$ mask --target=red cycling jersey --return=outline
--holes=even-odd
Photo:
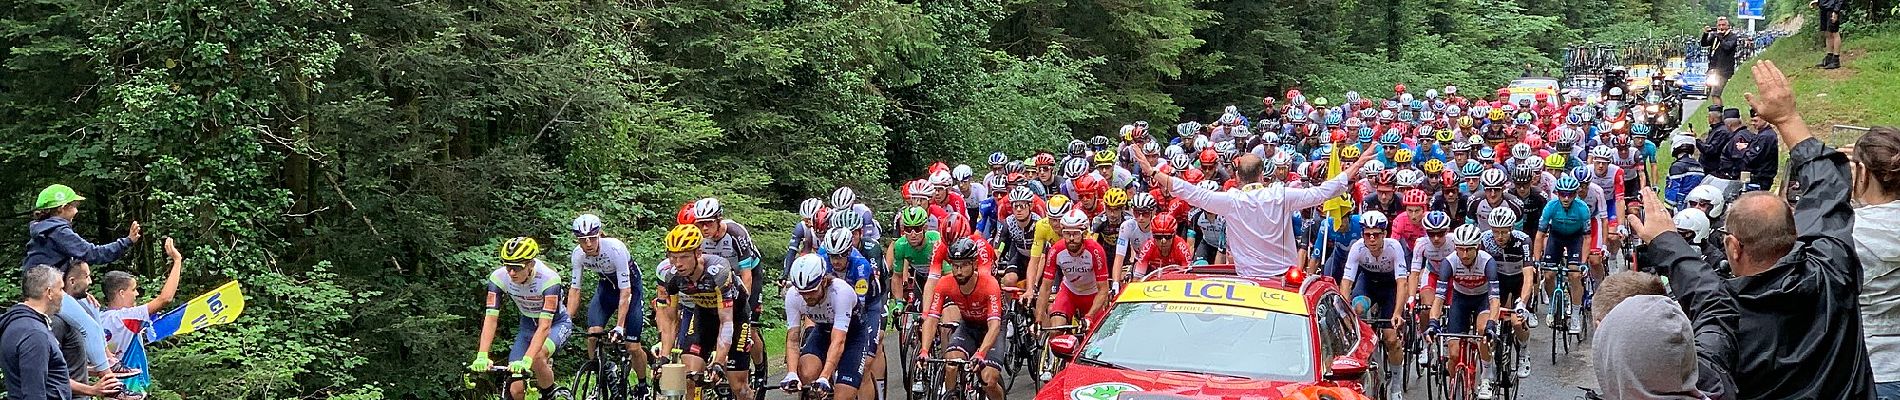
[[[1063,290],[1082,295],[1092,295],[1103,289],[1097,285],[1087,285],[1096,282],[1106,282],[1110,276],[1107,262],[1106,251],[1094,240],[1083,240],[1080,254],[1075,254],[1070,251],[1066,240],[1057,240],[1047,254],[1043,274],[1043,280],[1053,282],[1060,276]]]
[[[1186,238],[1179,236],[1174,236],[1164,248],[1157,245],[1160,240],[1148,240],[1143,246],[1137,264],[1144,267],[1146,271],[1152,271],[1170,265],[1187,265],[1193,252],[1189,242]]]
[[[978,245],[977,257],[978,275],[992,276],[993,270],[993,260],[995,252],[990,242],[980,233],[972,232],[969,237]],[[928,277],[933,279],[941,277],[948,272],[949,267],[945,263],[947,259],[947,248],[955,241],[947,239],[938,241],[933,249],[930,265],[928,269]]]
[[[974,288],[966,294],[954,279],[940,279],[934,289],[936,293],[935,299],[926,310],[926,316],[941,318],[943,307],[947,304],[954,304],[958,306],[962,320],[966,323],[974,323],[978,321],[1001,320],[1001,297],[1000,285],[993,276],[979,272],[973,276]]]

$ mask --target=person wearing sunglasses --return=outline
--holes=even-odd
[[[604,326],[610,326],[614,336],[625,338],[625,346],[632,359],[630,364],[641,379],[634,387],[635,394],[644,394],[647,390],[645,379],[650,376],[641,336],[644,326],[644,312],[640,309],[645,303],[640,266],[632,260],[628,246],[621,239],[605,236],[603,223],[599,215],[583,214],[571,221],[570,232],[575,236],[577,244],[570,254],[571,271],[570,280],[577,284],[569,286],[565,307],[569,310],[579,310],[582,294],[581,286],[583,271],[593,271],[598,277],[593,297],[587,303],[587,330],[589,334],[601,332]],[[595,339],[589,337],[587,341],[587,354],[594,354]],[[619,323],[609,325],[610,319]]]
[[[1550,265],[1580,265],[1585,251],[1584,240],[1592,225],[1594,213],[1590,205],[1577,197],[1583,183],[1572,175],[1566,174],[1557,179],[1554,190],[1558,197],[1557,201],[1548,202],[1540,216],[1538,237],[1534,240],[1533,257]],[[1571,334],[1581,333],[1580,307],[1583,290],[1570,290],[1570,306],[1568,310],[1546,310],[1547,324],[1554,321],[1553,311],[1567,312],[1572,316],[1568,329]],[[1581,287],[1580,272],[1568,272],[1567,278],[1573,288]]]
[[[1363,237],[1353,242],[1346,256],[1344,279],[1339,287],[1340,294],[1352,298],[1366,297],[1370,301],[1371,313],[1368,319],[1374,321],[1391,321],[1391,327],[1382,330],[1389,362],[1397,366],[1405,353],[1399,349],[1398,335],[1392,332],[1403,324],[1403,318],[1395,318],[1393,310],[1398,299],[1409,299],[1413,293],[1413,286],[1402,282],[1409,282],[1410,269],[1405,260],[1404,248],[1398,239],[1389,237],[1392,222],[1380,211],[1368,211],[1360,216]]]
[[[565,398],[567,389],[557,385],[552,365],[552,354],[566,342],[571,331],[572,324],[562,299],[566,291],[559,273],[538,258],[542,250],[534,238],[518,237],[505,241],[498,252],[503,266],[487,274],[485,310],[476,358],[469,366],[471,371],[486,372],[493,365],[488,353],[496,333],[503,298],[512,299],[520,315],[517,332],[509,351],[507,368],[514,373],[532,373],[535,390],[544,398]],[[508,387],[511,398],[525,398],[525,380],[517,380]]]

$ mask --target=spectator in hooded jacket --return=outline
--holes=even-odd
[[[103,245],[95,245],[79,235],[72,227],[72,222],[79,212],[78,205],[84,198],[68,186],[56,184],[48,187],[39,194],[29,227],[29,240],[23,266],[46,265],[61,271],[68,270],[74,262],[82,262],[95,266],[117,261],[141,238],[141,228],[138,222],[132,221],[128,236]],[[73,365],[73,369],[86,369],[89,365],[92,372],[104,374],[110,367],[105,346],[104,330],[98,322],[98,308],[90,302],[83,302],[71,295],[61,295],[60,316],[80,332],[88,365]]]
[[[5,373],[4,383],[8,400],[69,400],[72,395],[68,387],[68,368],[48,324],[49,316],[59,312],[63,278],[59,271],[50,266],[41,265],[27,268],[22,281],[23,300],[0,315],[0,371]]]

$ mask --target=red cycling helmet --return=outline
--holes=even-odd
[[[1177,227],[1178,223],[1172,215],[1165,213],[1159,213],[1153,219],[1150,224],[1151,234],[1155,236],[1171,236],[1176,234]],[[1168,245],[1163,243],[1156,243],[1158,247]]]
[[[1075,179],[1072,183],[1076,192],[1079,196],[1093,198],[1099,198],[1104,194],[1107,189],[1106,183],[1100,178],[1092,174],[1085,174]]]
[[[927,168],[926,176],[942,171],[949,171],[950,167],[943,162],[939,161],[932,164]]]
[[[1376,180],[1376,184],[1382,186],[1391,186],[1396,184],[1395,175],[1396,177],[1395,170],[1385,170],[1380,172]]]
[[[1189,183],[1193,184],[1197,184],[1205,178],[1205,174],[1198,169],[1189,169],[1182,172],[1181,177],[1183,179]]]
[[[694,202],[688,202],[682,206],[676,216],[676,222],[681,225],[690,225],[696,223],[696,217],[694,211]]]
[[[1303,93],[1297,89],[1290,89],[1285,93],[1285,97],[1292,99],[1298,97]]]
[[[1217,162],[1219,153],[1211,147],[1201,150],[1199,157],[1199,162],[1204,165],[1212,164]]]
[[[1423,189],[1409,189],[1402,196],[1402,205],[1408,207],[1426,207],[1429,197]]]
[[[1055,165],[1056,161],[1053,155],[1048,153],[1043,153],[1035,156],[1033,160],[1035,166],[1051,166]]]
[[[821,207],[814,215],[813,222],[813,229],[818,232],[826,232],[828,228],[830,209]]]
[[[1396,84],[1394,88],[1395,94],[1401,94],[1406,92],[1406,86],[1402,83],[1398,83],[1400,84]]]
[[[958,240],[971,235],[971,228],[967,222],[967,218],[960,218],[950,217],[953,218],[945,223],[941,233],[945,237],[941,239],[946,243],[953,243]]]

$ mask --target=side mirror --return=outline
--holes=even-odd
[[[1356,380],[1370,368],[1364,361],[1345,356],[1334,357],[1324,378],[1330,380]]]
[[[1078,343],[1078,339],[1076,335],[1068,334],[1054,336],[1049,339],[1049,345],[1052,353],[1063,358],[1072,358]]]

